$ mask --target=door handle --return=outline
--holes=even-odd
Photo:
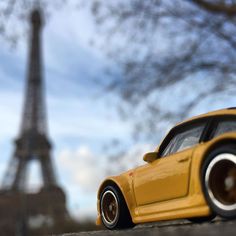
[[[180,157],[178,158],[178,162],[185,162],[189,160],[189,156],[183,156],[185,157]]]

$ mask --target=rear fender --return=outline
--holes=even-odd
[[[235,144],[236,146],[236,132],[229,132],[231,133],[226,133],[219,136],[210,141],[205,150],[203,154],[203,157],[201,165],[202,165],[205,159],[214,149],[224,145],[231,144]]]

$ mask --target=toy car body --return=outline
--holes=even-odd
[[[120,175],[107,178],[101,185],[98,191],[97,200],[98,213],[97,224],[103,223],[108,229],[122,228],[131,226],[138,223],[184,218],[195,220],[206,220],[211,218],[216,215],[228,218],[236,217],[236,108],[228,108],[198,116],[181,123],[171,129],[158,148],[153,152],[145,154],[144,159],[147,164],[128,171]]]

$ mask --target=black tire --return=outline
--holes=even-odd
[[[130,228],[134,226],[126,203],[122,194],[119,189],[116,188],[112,186],[108,186],[106,187],[105,187],[100,196],[100,209],[102,222],[105,227],[110,230],[115,229]]]
[[[225,218],[231,219],[232,218],[236,218],[236,144],[229,144],[217,148],[208,155],[205,160],[202,167],[201,177],[202,185],[203,192],[206,200],[213,213]]]

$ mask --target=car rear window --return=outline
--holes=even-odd
[[[236,131],[236,120],[226,120],[224,121],[220,121],[217,126],[216,130],[214,134],[214,137],[216,137],[227,132],[229,132]]]

